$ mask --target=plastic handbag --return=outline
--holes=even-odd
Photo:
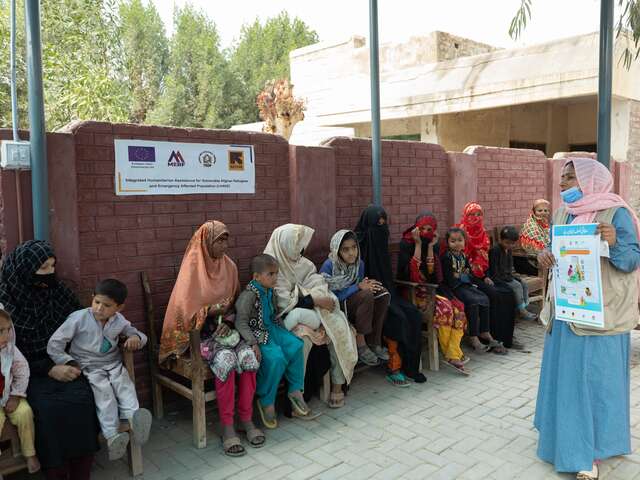
[[[548,326],[551,321],[552,321],[555,314],[554,303],[554,299],[551,293],[553,286],[553,281],[552,270],[549,270],[546,292],[544,300],[542,309],[539,314],[539,320],[544,326]]]
[[[239,344],[240,340],[240,336],[238,330],[230,330],[225,336],[219,335],[214,335],[214,341],[220,345],[229,348],[233,348]],[[219,315],[217,324],[220,326],[222,322],[222,315]]]

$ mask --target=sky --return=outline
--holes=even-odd
[[[532,19],[521,38],[515,42],[509,38],[508,31],[510,22],[520,5],[520,0],[378,0],[380,43],[403,41],[412,36],[423,35],[436,30],[443,31],[500,47],[524,46],[599,30],[600,0],[533,0],[533,12]],[[221,37],[222,47],[229,47],[238,36],[241,26],[258,18],[264,20],[284,10],[292,17],[297,16],[318,32],[321,41],[343,40],[355,35],[368,36],[368,0],[235,0],[231,2],[219,0],[151,0],[156,6],[167,28],[168,35],[172,33],[172,18],[174,7],[189,3],[203,10],[215,22]]]

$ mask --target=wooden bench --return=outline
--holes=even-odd
[[[4,475],[8,475],[22,470],[27,468],[26,461],[22,455],[20,441],[16,428],[12,425],[7,416],[0,437],[0,447],[1,451],[0,458],[0,479]]]
[[[213,374],[200,355],[200,332],[195,330],[189,332],[189,356],[180,356],[169,369],[163,368],[158,362],[160,345],[158,331],[158,326],[162,328],[162,320],[156,322],[150,284],[147,273],[141,271],[141,277],[148,330],[148,356],[151,379],[154,416],[159,419],[164,418],[164,409],[162,388],[167,388],[192,402],[193,422],[193,445],[199,449],[205,448],[207,444],[205,408],[207,402],[211,402],[216,399],[215,388],[211,387],[207,390],[204,383],[209,380],[213,381]]]
[[[203,360],[200,354],[200,332],[194,330],[189,332],[189,356],[179,357],[169,369],[161,367],[158,362],[160,345],[158,332],[162,325],[162,320],[156,321],[150,284],[147,273],[141,271],[141,277],[148,329],[148,355],[151,378],[154,416],[159,419],[164,417],[164,409],[162,387],[167,388],[192,402],[193,426],[193,443],[195,447],[201,449],[207,446],[205,406],[207,402],[211,402],[216,399],[215,388],[211,386],[208,390],[206,382],[213,383],[213,375],[209,367]],[[323,379],[323,384],[320,389],[320,398],[323,402],[328,403],[330,390],[330,376],[328,372]],[[281,383],[279,393],[284,391]]]

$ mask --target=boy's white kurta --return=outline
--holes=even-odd
[[[135,335],[139,337],[143,347],[147,341],[147,337],[133,326],[118,312],[103,326],[95,318],[90,308],[73,312],[51,337],[48,343],[47,352],[54,362],[59,365],[74,361],[78,363],[93,389],[98,417],[104,437],[108,439],[117,434],[120,418],[130,419],[139,406],[134,385],[124,367],[118,345],[120,336],[130,337]],[[65,350],[70,343],[68,354]]]

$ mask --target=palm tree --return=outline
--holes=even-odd
[[[640,56],[640,0],[617,0],[619,6],[622,7],[622,12],[616,24],[616,33],[618,37],[625,32],[629,32],[634,43],[632,48],[628,42],[621,56],[621,59],[627,69],[631,67],[631,62]],[[521,0],[521,3],[511,23],[509,30],[509,34],[514,40],[520,37],[532,15],[532,8],[533,0]]]

